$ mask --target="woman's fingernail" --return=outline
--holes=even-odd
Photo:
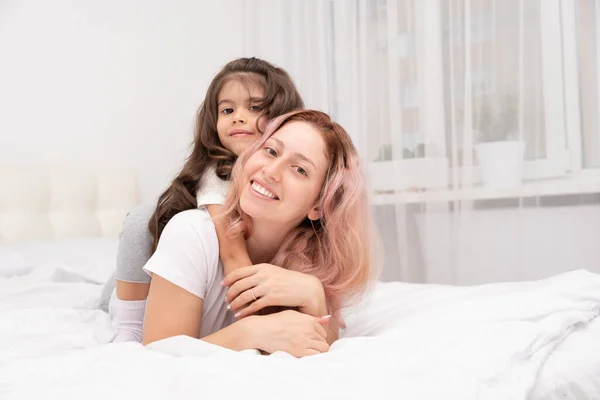
[[[328,319],[332,316],[330,315],[326,315],[321,317],[323,319]]]
[[[229,304],[227,304],[226,309],[229,310],[231,309],[231,305]]]
[[[224,281],[223,279],[220,283],[221,286],[224,286]]]
[[[239,318],[241,314],[241,312],[239,312],[234,315],[235,318]]]

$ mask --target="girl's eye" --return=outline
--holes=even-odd
[[[231,108],[226,108],[222,110],[222,113],[226,115],[228,115],[232,113],[233,113],[233,109]]]
[[[260,112],[261,110],[260,106],[256,105],[252,105],[251,107],[250,105],[250,111],[256,112]]]
[[[275,157],[277,156],[277,152],[272,148],[268,147],[265,147],[265,152],[271,156]]]
[[[302,175],[307,175],[307,173],[305,169],[301,167],[296,167],[297,172]]]

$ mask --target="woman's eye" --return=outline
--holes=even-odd
[[[265,149],[266,153],[270,155],[271,156],[276,157],[277,155],[276,151],[272,148],[268,147],[265,147]]]
[[[228,115],[232,113],[233,113],[233,109],[231,108],[226,108],[222,110],[222,113],[226,115]]]
[[[296,167],[297,172],[302,175],[305,175],[306,177],[307,174],[305,169],[301,167]]]

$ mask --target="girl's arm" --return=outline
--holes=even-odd
[[[253,264],[248,255],[244,238],[241,236],[234,238],[226,236],[226,227],[224,223],[218,219],[213,218],[220,214],[221,205],[207,205],[207,209],[214,221],[219,243],[219,255],[224,268],[225,275],[240,267],[248,266]]]
[[[253,265],[248,256],[244,238],[231,238],[226,235],[226,224],[221,220],[216,218],[221,212],[221,208],[229,191],[229,182],[222,180],[216,175],[216,171],[214,167],[209,167],[199,183],[199,188],[196,194],[197,207],[205,206],[212,219],[215,226],[219,243],[219,253],[224,269],[225,275],[239,267]]]

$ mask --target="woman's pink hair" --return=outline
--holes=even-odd
[[[315,276],[321,281],[324,287],[330,313],[343,325],[340,315],[341,308],[358,295],[362,294],[377,272],[375,261],[375,237],[366,188],[357,152],[347,132],[323,112],[311,110],[299,110],[277,117],[269,123],[262,138],[242,155],[234,167],[232,188],[223,209],[223,217],[229,224],[228,235],[240,234],[251,235],[250,221],[240,208],[241,180],[241,170],[250,156],[263,147],[264,143],[280,128],[293,121],[300,121],[309,124],[321,133],[326,145],[326,152],[329,163],[326,177],[318,199],[318,207],[322,217],[317,221],[311,221],[307,218],[287,235],[271,264]]]

